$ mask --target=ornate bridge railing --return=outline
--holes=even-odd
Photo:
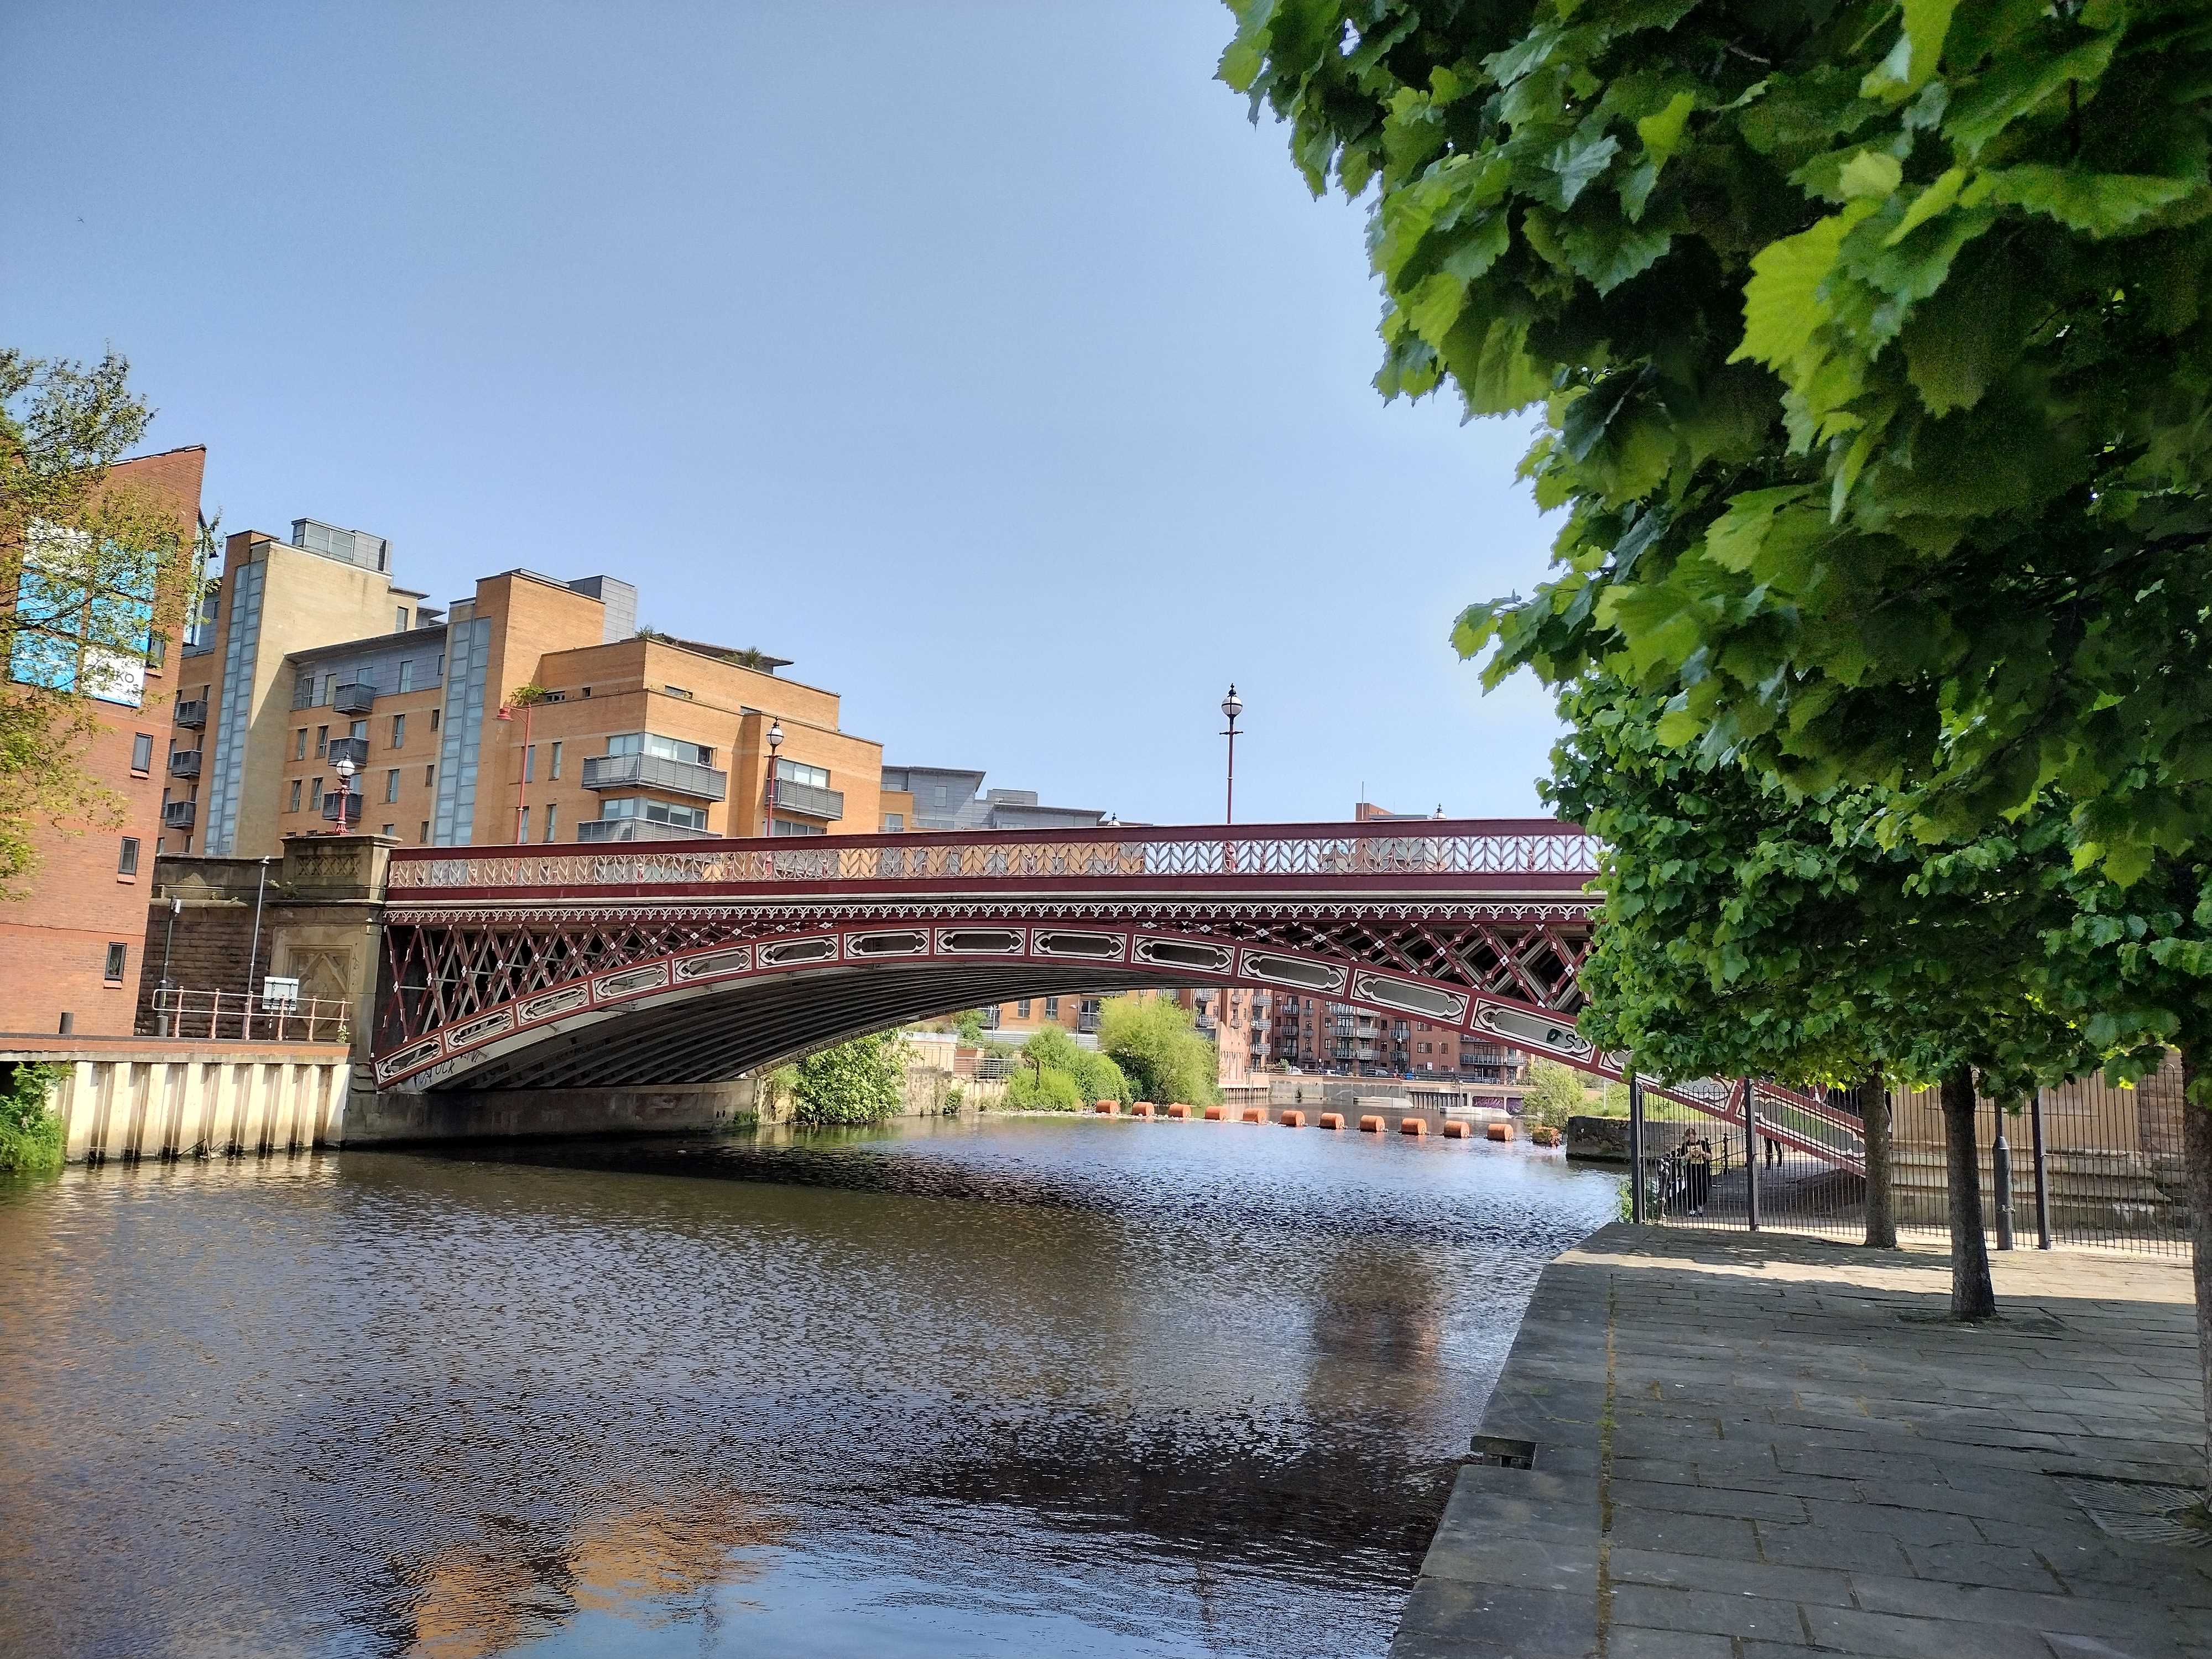
[[[618,851],[598,845],[531,848],[411,849],[393,854],[389,883],[393,900],[498,890],[537,895],[553,890],[683,886],[702,890],[840,884],[969,884],[1113,879],[1213,882],[1225,878],[1442,885],[1468,878],[1545,878],[1545,887],[1577,888],[1596,872],[1597,842],[1585,833],[1553,820],[1440,821],[1318,830],[1310,825],[965,833],[937,832],[836,837],[827,845],[763,841],[631,844]]]

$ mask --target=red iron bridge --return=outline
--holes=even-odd
[[[1599,844],[1574,825],[1543,819],[949,833],[397,851],[389,867],[373,1059],[379,1088],[400,1091],[645,1086],[718,1081],[851,1036],[1016,997],[1191,986],[1236,987],[1320,997],[1388,1017],[1419,1018],[1617,1080],[1622,1066],[1577,1033],[1577,970],[1590,945]],[[1821,1100],[1759,1085],[1762,1133],[1841,1167],[1861,1168],[1857,1119]],[[1651,1089],[1719,1121],[1743,1123],[1743,1085],[1713,1083]]]

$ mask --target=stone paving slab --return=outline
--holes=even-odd
[[[2094,1252],[2014,1252],[1993,1260],[2001,1320],[1970,1328],[1944,1323],[1948,1261],[1932,1251],[1873,1252],[1795,1238],[1620,1226],[1607,1228],[1547,1267],[1485,1417],[1478,1452],[1534,1448],[1533,1468],[1472,1462],[1462,1470],[1391,1650],[1391,1659],[1771,1659],[1828,1652],[1881,1659],[2212,1659],[2212,1551],[2134,1541],[2101,1529],[2061,1476],[2197,1486],[2205,1472],[2191,1283],[2186,1261]]]

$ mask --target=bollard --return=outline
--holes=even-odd
[[[1362,1133],[1379,1133],[1383,1132],[1385,1126],[1383,1118],[1377,1115],[1364,1115],[1358,1119],[1358,1128]]]
[[[1467,1139],[1471,1138],[1470,1126],[1463,1121],[1448,1120],[1443,1124],[1441,1131],[1443,1139]]]
[[[1493,1142],[1510,1142],[1513,1138],[1513,1129],[1510,1123],[1501,1121],[1493,1121],[1486,1126],[1485,1139]]]
[[[1166,1116],[1170,1119],[1183,1120],[1189,1118],[1190,1109],[1188,1104],[1182,1103],[1172,1103],[1166,1108]]]
[[[1424,1137],[1427,1134],[1427,1125],[1425,1119],[1420,1117],[1408,1116],[1401,1120],[1399,1127],[1401,1135]]]
[[[1992,1147],[1992,1167],[1997,1247],[2002,1252],[2015,1249],[2012,1156],[2004,1126],[2006,1113],[2002,1099],[1995,1102],[1996,1134]]]
[[[1207,1105],[1203,1111],[1203,1120],[1208,1121],[1221,1121],[1225,1120],[1225,1108],[1220,1105]]]
[[[1305,1115],[1303,1111],[1293,1109],[1285,1109],[1279,1121],[1282,1126],[1297,1128],[1305,1127]]]
[[[1247,1107],[1240,1112],[1238,1121],[1244,1123],[1266,1123],[1265,1109]]]
[[[1335,1112],[1323,1112],[1318,1117],[1318,1127],[1326,1130],[1342,1130],[1345,1126],[1342,1115]]]

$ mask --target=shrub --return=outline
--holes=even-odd
[[[19,1063],[5,1068],[6,1076],[0,1079],[0,1173],[33,1173],[50,1171],[61,1166],[64,1153],[64,1126],[60,1118],[48,1105],[49,1095],[62,1074],[57,1066]]]
[[[902,1032],[896,1030],[856,1037],[812,1054],[776,1073],[778,1082],[787,1070],[796,1121],[816,1125],[872,1123],[896,1115],[903,1107],[908,1048]]]
[[[1213,1045],[1196,1031],[1189,1012],[1167,999],[1125,996],[1106,1000],[1101,1012],[1100,1047],[1115,1062],[1139,1097],[1164,1103],[1180,1101],[1202,1105],[1218,1102],[1218,1058]]]
[[[1085,1103],[1073,1075],[1054,1067],[1024,1066],[1009,1078],[1005,1098],[1007,1109],[1077,1112]]]
[[[1100,1053],[1079,1050],[1072,1072],[1085,1105],[1095,1104],[1099,1099],[1127,1100],[1127,1083],[1121,1069],[1110,1057]]]
[[[1563,1128],[1569,1115],[1587,1114],[1589,1097],[1579,1073],[1557,1062],[1539,1060],[1531,1065],[1529,1085],[1524,1094],[1525,1114],[1534,1123]]]

